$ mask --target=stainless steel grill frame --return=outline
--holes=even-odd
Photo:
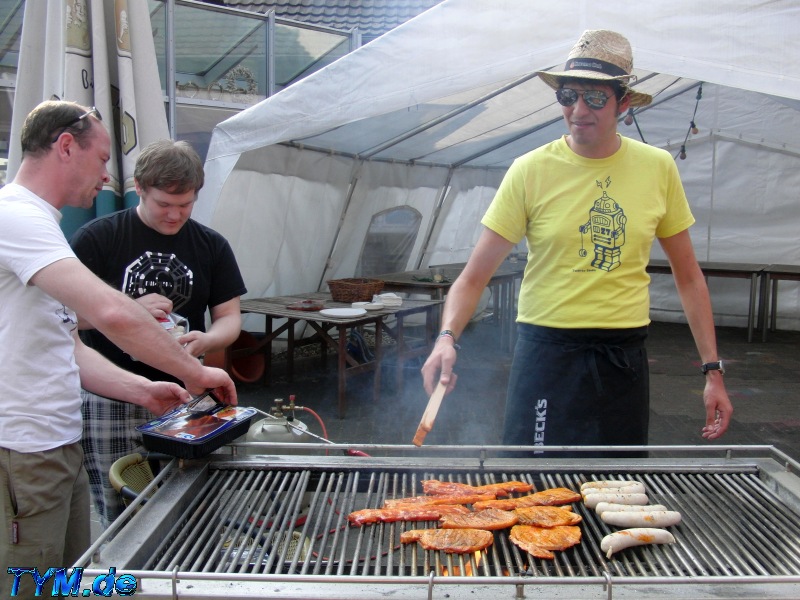
[[[397,457],[363,457],[279,455],[217,456],[171,465],[158,492],[112,538],[114,526],[90,550],[87,574],[107,572],[109,567],[135,575],[141,581],[137,598],[241,598],[264,597],[321,599],[414,598],[522,598],[526,597],[605,598],[680,597],[687,598],[800,598],[800,465],[770,446],[648,447],[649,458],[619,458],[620,448],[596,449],[590,459],[495,458],[494,449],[507,456],[516,448],[458,447],[427,447],[428,455]],[[413,528],[434,527],[434,523],[390,523],[351,528],[346,516],[355,509],[381,507],[385,499],[422,494],[420,480],[434,478],[476,485],[514,479],[531,482],[536,488],[565,487],[577,490],[584,480],[607,478],[636,479],[646,484],[651,500],[683,513],[683,523],[670,529],[678,540],[675,545],[632,548],[607,559],[600,550],[600,540],[613,529],[580,503],[574,509],[584,517],[582,543],[549,561],[533,559],[508,541],[507,532],[496,532],[494,545],[479,555],[455,555],[426,551],[416,544],[399,545],[400,532]],[[365,452],[408,452],[408,446],[360,446]],[[596,450],[611,452],[615,458],[597,458]],[[331,452],[353,446],[319,446]]]

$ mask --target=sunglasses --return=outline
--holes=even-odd
[[[96,107],[92,107],[92,108],[70,121],[66,124],[58,128],[58,132],[51,140],[51,144],[56,142],[60,136],[68,129],[83,121],[93,114],[98,120],[102,121],[102,117],[99,111]]]
[[[561,88],[556,91],[556,98],[561,105],[566,107],[571,106],[576,103],[579,96],[582,96],[586,105],[595,110],[600,110],[605,106],[610,96],[605,92],[597,90],[588,90],[580,91],[569,88]]]

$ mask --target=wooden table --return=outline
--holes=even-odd
[[[373,278],[385,281],[383,292],[391,292],[427,295],[434,299],[443,300],[446,293],[463,270],[467,263],[450,263],[452,264],[434,265],[428,268],[376,275]],[[491,289],[494,297],[494,307],[498,322],[501,328],[500,343],[503,349],[510,351],[514,343],[516,313],[515,309],[516,281],[522,279],[526,261],[513,263],[505,260],[493,275],[487,286]],[[442,274],[443,280],[434,281],[434,273]],[[439,310],[439,322],[441,322],[441,314]]]
[[[766,266],[762,272],[761,287],[761,304],[760,312],[762,323],[762,341],[766,342],[767,338],[768,330],[774,331],[776,329],[778,284],[779,280],[789,280],[800,281],[800,266],[796,265],[780,264],[771,264]]]
[[[729,263],[706,261],[697,261],[705,277],[719,277],[748,279],[750,283],[750,292],[748,314],[748,342],[752,342],[756,321],[758,302],[758,280],[762,273],[769,265],[763,264]],[[659,259],[652,259],[647,267],[647,273],[656,273],[671,274],[671,268],[667,260]]]
[[[272,341],[285,332],[287,336],[287,377],[291,380],[293,376],[294,351],[298,346],[313,343],[322,343],[322,361],[326,358],[325,348],[329,346],[336,350],[338,362],[338,412],[341,419],[346,413],[346,380],[348,376],[368,371],[374,372],[374,398],[378,398],[380,391],[380,364],[383,356],[382,333],[386,332],[397,341],[397,376],[398,386],[402,387],[403,363],[413,357],[429,353],[436,333],[435,311],[441,305],[441,300],[403,300],[402,306],[367,312],[361,316],[347,318],[326,316],[317,311],[305,311],[288,308],[291,304],[306,300],[319,300],[324,302],[326,308],[351,308],[349,303],[334,302],[329,293],[316,292],[267,298],[246,299],[241,301],[241,312],[265,315],[265,335],[257,347],[234,351],[242,354],[265,353],[265,382],[268,383],[271,367]],[[375,347],[373,360],[361,363],[346,350],[348,329],[372,324],[375,328]],[[404,329],[404,318],[410,314],[424,313],[426,324],[426,336],[423,345],[413,346],[406,340]],[[314,335],[299,342],[295,340],[295,324],[305,322],[315,331]],[[386,321],[387,317],[396,317],[394,328]],[[336,340],[329,332],[334,329],[339,333]],[[275,320],[283,321],[276,328]]]

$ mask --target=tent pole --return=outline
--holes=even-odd
[[[327,279],[327,274],[332,265],[332,259],[340,237],[345,217],[352,201],[353,195],[358,182],[358,174],[363,164],[364,160],[358,159],[353,171],[346,196],[337,227],[336,234],[333,239],[321,277],[318,283],[317,289],[321,291],[324,283]]]
[[[451,188],[450,183],[455,169],[451,167],[448,171],[448,174],[444,183],[440,190],[432,215],[427,228],[423,244],[414,268],[419,269],[429,251],[429,246],[432,236],[434,230],[438,221],[444,202]]]
[[[168,119],[169,135],[172,140],[177,140],[176,107],[176,75],[175,38],[175,0],[167,0],[166,7],[166,33],[165,37],[166,45],[165,51],[166,73],[166,87],[168,102]]]

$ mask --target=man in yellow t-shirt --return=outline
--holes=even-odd
[[[428,394],[440,380],[451,391],[455,385],[456,341],[466,325],[488,280],[515,245],[525,238],[529,251],[518,304],[518,339],[510,374],[503,438],[506,445],[646,445],[648,440],[649,376],[645,341],[649,319],[649,275],[645,272],[653,241],[657,239],[669,259],[681,300],[703,364],[705,421],[701,436],[714,440],[726,432],[733,410],[723,381],[708,290],[694,253],[688,229],[694,222],[675,164],[669,153],[617,134],[617,119],[631,107],[648,105],[653,98],[630,87],[633,65],[629,42],[618,33],[604,30],[586,31],[569,55],[564,71],[536,73],[556,92],[569,134],[518,158],[509,169],[483,219],[484,230],[461,276],[450,289],[443,313],[443,330],[422,370]]]

